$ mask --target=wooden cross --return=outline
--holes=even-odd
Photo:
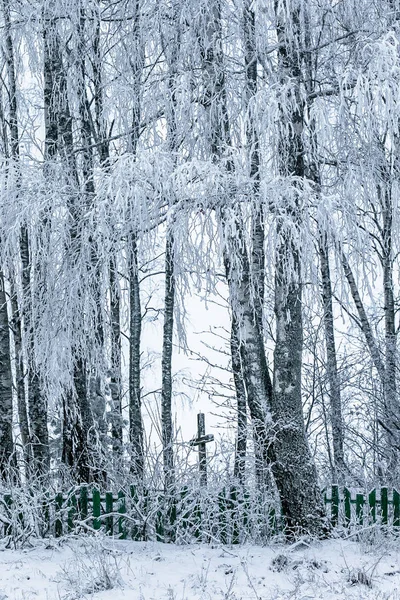
[[[197,437],[191,440],[190,443],[191,446],[198,446],[199,450],[199,464],[200,480],[200,484],[204,486],[207,485],[207,462],[206,443],[210,442],[214,440],[214,434],[205,434],[205,416],[202,412],[197,415]]]

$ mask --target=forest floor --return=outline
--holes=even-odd
[[[310,543],[301,542],[291,546],[276,543],[265,547],[250,545],[229,547],[202,545],[179,546],[148,542],[113,541],[109,538],[71,538],[37,541],[31,547],[23,549],[6,549],[0,546],[0,600],[74,600],[80,598],[92,598],[96,600],[303,600],[317,599],[400,600],[400,540],[375,535],[372,540],[337,539]]]

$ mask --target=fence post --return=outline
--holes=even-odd
[[[376,488],[369,493],[368,499],[369,505],[369,510],[372,520],[373,523],[377,522],[376,521]]]
[[[133,509],[132,514],[133,514],[136,508],[134,505],[137,505],[139,502],[138,494],[135,486],[131,484],[130,488],[131,504],[133,505]],[[132,540],[137,541],[140,539],[140,529],[137,524],[132,524],[131,534]]]
[[[383,525],[387,525],[388,523],[388,488],[386,487],[382,487],[381,490],[381,520]]]
[[[393,505],[394,509],[393,514],[393,526],[396,527],[400,527],[400,496],[399,492],[395,489],[393,489]]]
[[[365,499],[363,494],[357,493],[356,498],[356,516],[357,522],[359,525],[363,525],[363,511],[364,503]]]
[[[80,490],[79,505],[80,520],[82,521],[86,521],[88,516],[88,491],[87,486],[82,486]]]
[[[92,491],[93,518],[93,529],[98,531],[101,527],[101,521],[99,518],[101,514],[101,503],[100,492],[98,489],[94,488]]]
[[[349,489],[348,488],[344,488],[344,498],[345,518],[345,526],[349,527],[351,520],[351,493]]]
[[[106,516],[105,521],[106,533],[109,534],[113,535],[114,523],[114,519],[111,513],[113,512],[113,496],[112,492],[106,492],[105,498],[106,506],[106,514],[109,516]]]
[[[333,527],[335,527],[338,525],[339,517],[339,489],[338,485],[332,485],[332,489],[331,512],[331,519]]]

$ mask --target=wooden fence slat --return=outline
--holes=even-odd
[[[400,527],[400,496],[399,492],[395,489],[393,489],[393,508],[394,506],[393,515],[393,526],[396,527]]]
[[[136,487],[132,484],[130,487],[130,493],[132,508],[133,506],[134,515],[136,515],[136,508],[139,504],[139,499]],[[131,528],[131,534],[132,540],[139,541],[141,538],[140,532],[140,528],[137,524],[133,524]]]
[[[113,496],[112,492],[106,492],[105,499],[105,505],[106,514],[109,515],[105,517],[105,525],[106,533],[111,535],[113,534],[114,526],[114,519],[111,513],[113,512]]]
[[[339,489],[338,485],[332,485],[331,496],[332,500],[331,501],[331,520],[333,527],[337,526],[339,522]]]
[[[363,494],[357,492],[356,497],[356,518],[357,522],[359,525],[363,525],[363,512],[365,499]]]
[[[277,532],[279,526],[277,520],[276,515],[276,511],[274,506],[273,506],[269,508],[268,513],[268,520],[267,518],[268,526],[268,535],[272,535]],[[283,527],[286,526],[284,525],[285,521],[283,521]]]
[[[370,517],[371,517],[373,523],[376,523],[376,489],[375,489],[370,492],[368,496],[369,508]]]
[[[60,516],[60,513],[62,509],[63,503],[63,494],[60,492],[56,494],[55,499],[55,511],[56,515],[55,524],[55,537],[58,538],[62,536],[63,534],[63,527],[62,516]]]
[[[94,488],[92,492],[92,503],[93,525],[93,530],[100,530],[101,526],[101,521],[99,517],[101,516],[101,503],[100,492],[98,489]]]
[[[70,532],[74,529],[75,525],[75,521],[77,513],[77,499],[75,494],[72,494],[68,499],[68,507],[67,524],[68,532]]]
[[[351,520],[351,493],[349,489],[348,488],[344,488],[344,498],[345,526],[349,527]]]
[[[387,525],[388,523],[388,488],[386,487],[382,487],[381,490],[381,521],[383,525]]]
[[[79,516],[80,520],[84,521],[87,519],[88,515],[88,490],[87,486],[82,486],[80,490],[79,499]]]

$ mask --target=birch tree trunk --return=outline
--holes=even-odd
[[[10,347],[10,333],[3,271],[0,271],[0,477],[6,480],[11,476],[10,468],[16,466],[14,450],[12,427],[13,421],[13,400],[12,398],[13,390]]]
[[[30,443],[30,432],[27,407],[25,390],[22,333],[22,328],[20,310],[18,305],[17,294],[14,283],[15,275],[10,276],[11,310],[12,314],[11,327],[13,334],[15,358],[15,374],[17,399],[18,421],[21,437],[26,472],[30,473],[30,466],[32,462],[32,449]]]
[[[127,243],[129,278],[130,320],[129,330],[130,334],[129,345],[129,436],[131,448],[131,471],[138,480],[142,480],[144,472],[144,437],[141,410],[141,368],[140,364],[141,328],[142,320],[141,311],[140,288],[138,265],[138,226],[136,218],[132,210],[132,222],[130,226]],[[133,101],[132,120],[132,132],[130,138],[130,151],[136,156],[140,132],[141,106],[141,80],[144,61],[144,49],[140,35],[141,15],[141,0],[134,0],[133,8],[135,17],[133,22],[132,39],[133,55],[131,63],[133,71],[132,97]]]
[[[391,482],[395,481],[398,474],[398,461],[400,449],[400,407],[397,389],[397,335],[395,319],[396,311],[395,307],[393,277],[393,245],[392,241],[393,229],[393,208],[391,194],[391,190],[387,189],[390,184],[390,179],[384,185],[380,195],[382,203],[383,220],[382,243],[382,258],[384,298],[385,332],[385,351],[384,392],[384,419],[387,427],[385,431],[388,443],[388,465],[387,474]]]
[[[173,341],[174,317],[175,284],[174,271],[174,238],[172,229],[173,225],[168,223],[167,230],[166,250],[165,259],[165,288],[164,311],[163,339],[162,358],[162,397],[161,408],[162,426],[163,458],[165,485],[166,490],[171,489],[175,482],[174,471],[173,440],[172,405],[172,363]]]
[[[32,448],[30,444],[30,434],[25,390],[24,373],[23,344],[21,310],[18,301],[15,283],[16,278],[14,269],[10,266],[11,305],[12,319],[11,324],[13,333],[15,357],[15,367],[17,402],[21,439],[24,455],[26,473],[28,474],[32,456]],[[9,0],[3,0],[3,11],[5,28],[4,33],[6,50],[5,54],[9,89],[8,94],[8,108],[9,114],[8,123],[9,127],[11,156],[16,163],[15,167],[19,170],[19,155],[20,157],[16,77],[14,48],[11,30],[11,21]],[[24,301],[29,302],[28,297]]]
[[[261,331],[263,331],[263,314],[265,275],[265,253],[264,248],[265,230],[263,207],[260,197],[260,146],[254,107],[255,97],[257,93],[257,72],[258,66],[256,36],[256,26],[255,13],[250,0],[245,0],[243,12],[244,45],[245,79],[245,92],[247,113],[246,118],[246,139],[249,150],[250,176],[253,184],[252,189],[252,238],[251,269],[252,291],[256,321]]]

